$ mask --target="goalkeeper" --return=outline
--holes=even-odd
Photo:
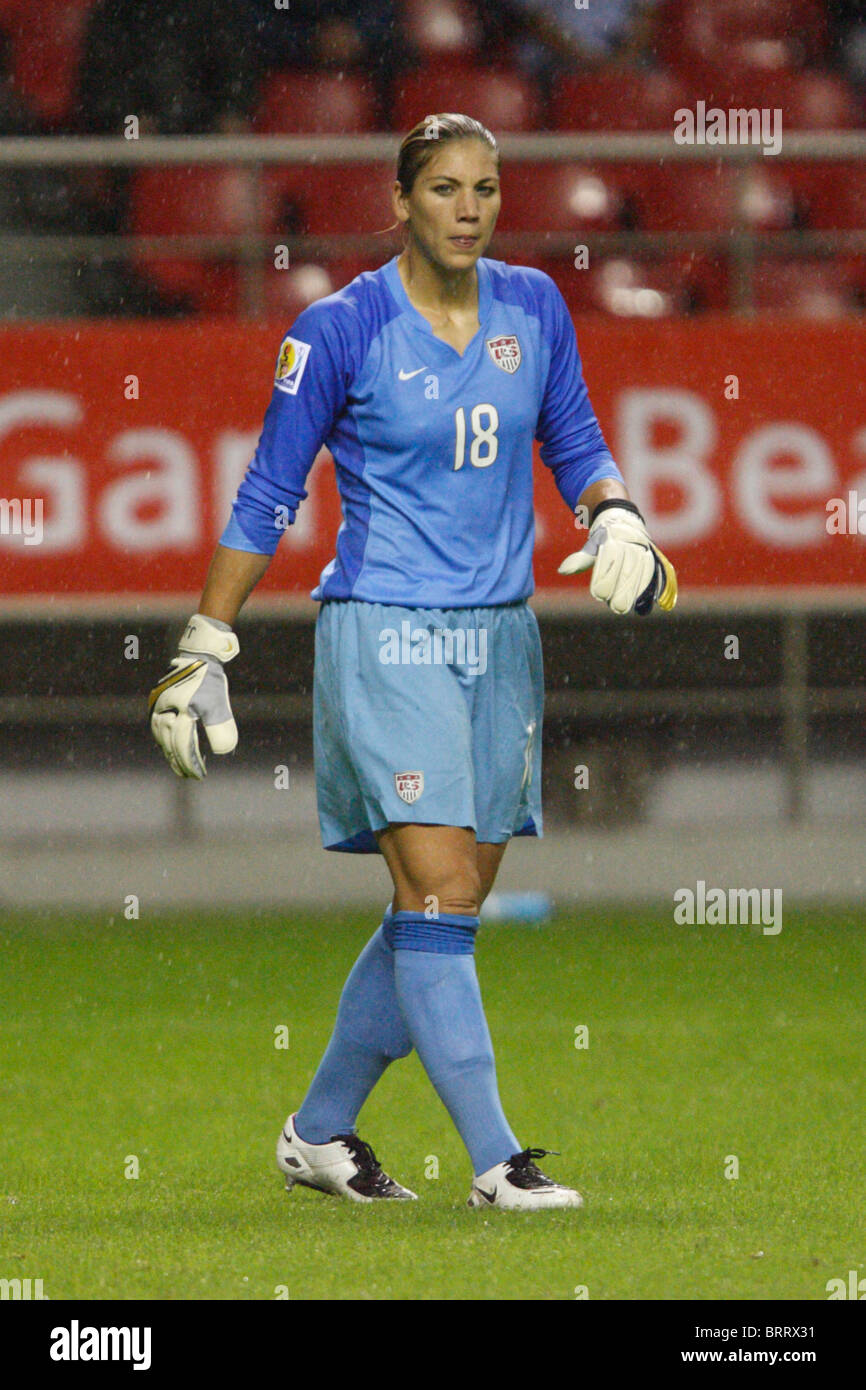
[[[526,601],[533,591],[533,437],[569,509],[587,508],[588,543],[560,566],[565,575],[591,569],[590,593],[619,615],[674,607],[675,571],[651,540],[602,435],[588,398],[571,319],[556,285],[541,271],[484,258],[500,205],[498,148],[490,131],[466,115],[429,117],[406,136],[400,148],[392,207],[407,236],[402,254],[303,311],[279,347],[272,398],[258,445],[176,658],[151,695],[152,731],[178,776],[204,777],[200,723],[215,753],[229,752],[237,742],[225,671],[240,649],[233,624],[306,494],[303,484],[323,443],[334,457],[344,516],[334,554],[312,595],[318,602],[314,690],[314,748],[320,830],[328,851],[382,854],[392,882],[392,901],[345,983],[331,1040],[301,1104],[289,1116],[277,1141],[277,1162],[290,1190],[296,1183],[359,1201],[415,1197],[387,1174],[355,1126],[363,1104],[387,1067],[414,1049],[461,1136],[472,1164],[469,1206],[525,1210],[580,1206],[580,1194],[538,1166],[548,1150],[522,1144],[504,1113],[475,964],[479,912],[512,835],[541,835],[542,656],[537,621]]]

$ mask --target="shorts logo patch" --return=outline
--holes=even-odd
[[[485,341],[488,351],[495,365],[510,375],[516,372],[522,360],[521,348],[517,337],[513,335],[504,335]]]
[[[394,775],[395,785],[397,793],[404,802],[411,804],[418,800],[424,790],[424,774],[420,771],[406,771]]]
[[[311,345],[287,335],[283,340],[278,357],[274,384],[279,389],[289,394],[296,394],[311,350]]]

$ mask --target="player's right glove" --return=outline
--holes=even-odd
[[[179,645],[179,655],[171,661],[169,670],[150,693],[148,706],[152,733],[177,776],[201,780],[206,776],[205,761],[199,746],[198,721],[203,723],[212,751],[217,754],[230,753],[238,743],[238,732],[231,708],[224,665],[239,653],[239,641],[229,625],[197,613],[189,622]]]

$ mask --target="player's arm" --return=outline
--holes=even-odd
[[[199,614],[233,626],[244,603],[266,572],[272,559],[272,555],[238,550],[218,544],[211,561],[199,607]]]
[[[239,641],[232,627],[246,599],[263,576],[287,526],[293,524],[299,504],[307,495],[304,485],[315,458],[344,399],[347,368],[344,334],[331,311],[315,304],[301,314],[279,347],[272,396],[257,449],[237,494],[231,516],[213,556],[198,610],[189,621],[169,670],[150,693],[149,710],[152,733],[176,775],[201,780],[206,773],[197,733],[200,720],[215,754],[231,752],[237,745],[238,733],[230,705],[225,665],[239,653]]]
[[[651,541],[639,509],[630,498],[623,479],[608,448],[590,402],[582,371],[574,327],[562,296],[549,277],[542,276],[539,285],[542,321],[550,352],[549,369],[536,433],[541,443],[541,458],[553,473],[559,491],[571,509],[585,508],[590,534],[584,549],[567,557],[558,572],[569,575],[593,568],[589,592],[618,614],[648,614],[656,603],[666,612],[676,603],[677,583],[673,566]]]

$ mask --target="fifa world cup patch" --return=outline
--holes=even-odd
[[[418,800],[424,789],[424,774],[420,771],[407,771],[394,774],[395,785],[397,793],[404,802],[411,804]]]
[[[287,335],[282,342],[278,356],[274,383],[277,388],[289,394],[296,394],[311,350],[312,345]]]
[[[515,335],[504,335],[485,341],[488,351],[495,365],[509,374],[515,373],[520,365],[522,358],[521,350],[518,339]]]

